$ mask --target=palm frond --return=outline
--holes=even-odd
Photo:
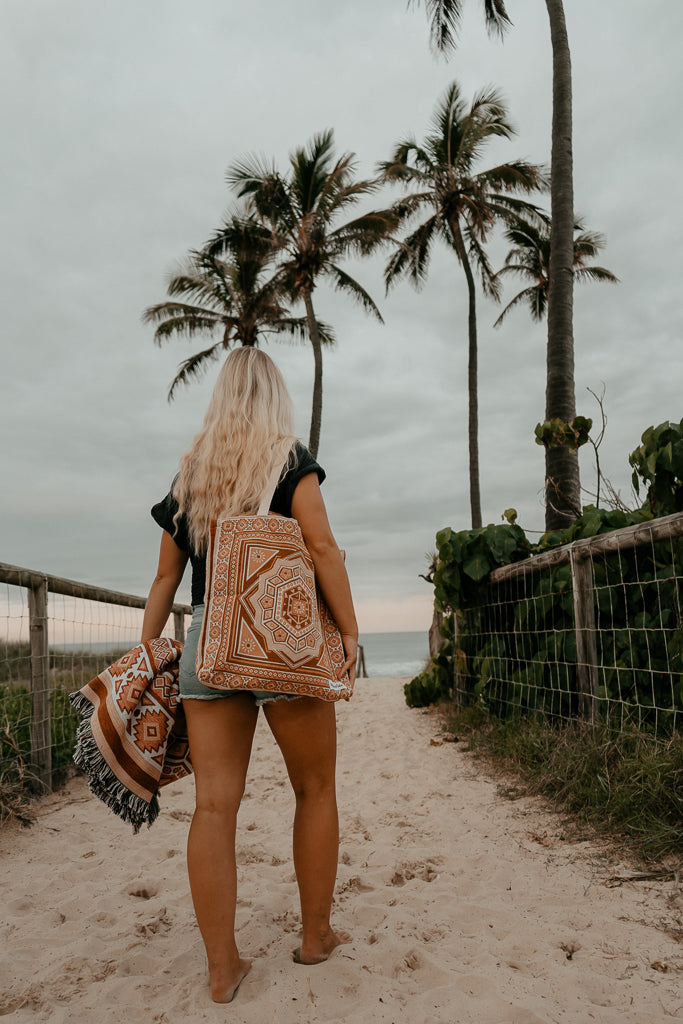
[[[460,29],[462,14],[462,0],[424,0],[429,20],[430,36],[430,44],[435,51],[442,52],[448,52],[456,47]],[[409,0],[409,7],[420,1],[418,0]]]
[[[425,0],[425,7],[429,18],[430,28],[430,45],[438,52],[446,53],[456,48],[459,36],[462,14],[462,0]],[[511,21],[506,11],[504,0],[484,0],[484,11],[487,29],[491,35],[502,37]],[[409,7],[420,0],[409,0]]]
[[[281,319],[271,330],[276,333],[286,333],[291,335],[294,339],[303,343],[309,343],[310,341],[308,322],[306,317],[289,317]],[[319,336],[322,344],[327,345],[333,345],[336,341],[336,336],[333,327],[322,320],[316,320]]]
[[[487,202],[494,217],[507,224],[519,219],[526,219],[530,224],[536,223],[541,226],[549,222],[546,213],[529,201],[509,194],[490,194],[487,198]]]
[[[209,242],[199,252],[200,259],[209,256],[214,258],[227,256],[233,258],[259,260],[265,263],[274,259],[274,250],[271,232],[253,215],[242,217],[233,215],[225,220],[221,228],[216,231]]]
[[[606,243],[605,236],[599,232],[582,231],[574,240],[574,249],[575,257],[584,258],[594,258],[599,251],[605,247]],[[581,226],[575,224],[575,230],[581,230]]]
[[[574,272],[576,280],[580,282],[589,280],[602,281],[612,283],[620,283],[620,279],[610,271],[605,268],[598,266],[583,267],[575,268]]]
[[[426,148],[418,145],[414,139],[409,138],[401,141],[395,146],[394,151],[390,160],[379,162],[377,166],[381,177],[385,181],[402,181],[407,182],[414,181],[429,182],[433,174],[434,164]]]
[[[533,257],[529,256],[528,262],[524,262],[521,258],[519,263],[513,262],[515,250],[507,254],[505,265],[497,272],[496,276],[501,277],[504,275],[512,274],[524,278],[536,280],[541,276],[541,267],[538,261],[533,262]]]
[[[239,196],[247,196],[260,187],[261,183],[267,179],[278,176],[276,165],[267,163],[264,157],[255,154],[251,154],[231,165],[226,172],[226,182],[232,190],[236,191]]]
[[[364,196],[376,192],[380,184],[376,179],[354,180],[352,176],[355,166],[355,155],[347,152],[337,163],[328,176],[321,190],[316,204],[316,208],[320,216],[325,220],[330,221],[344,209],[355,204]]]
[[[496,329],[500,326],[511,310],[521,303],[526,303],[530,306],[532,317],[535,321],[541,319],[543,314],[538,312],[538,307],[541,303],[543,293],[542,289],[537,286],[532,286],[518,293],[507,305],[503,310],[493,325]]]
[[[532,251],[540,252],[546,239],[549,238],[549,229],[550,219],[541,227],[521,217],[515,217],[507,221],[504,233],[505,238],[514,248],[511,252],[515,254],[514,258],[522,258],[522,254],[526,254]]]
[[[225,305],[225,293],[219,286],[221,271],[209,277],[198,265],[194,258],[191,265],[187,264],[184,270],[171,274],[167,280],[167,291],[170,296],[182,296],[205,305],[221,308]]]
[[[386,242],[388,238],[398,225],[399,218],[393,209],[382,210],[370,212],[331,231],[328,236],[331,250],[339,255],[344,255],[348,253],[355,253],[362,256],[369,255]]]
[[[485,250],[476,235],[469,231],[466,224],[464,232],[468,242],[468,253],[478,271],[481,280],[483,293],[488,297],[499,300],[501,289],[500,283],[492,268]]]
[[[517,132],[507,118],[507,109],[500,92],[493,87],[488,87],[476,93],[467,112],[462,104],[453,115],[453,122],[449,127],[447,159],[463,173],[469,173],[480,156],[485,145],[494,137],[510,138]]]
[[[434,196],[433,192],[422,192],[420,193],[412,193],[395,202],[392,209],[396,216],[399,223],[401,223],[413,216],[423,205],[434,206]]]
[[[417,228],[412,234],[398,244],[396,249],[390,258],[385,269],[384,278],[387,291],[396,280],[402,276],[406,275],[410,277],[414,285],[419,288],[426,278],[429,261],[431,244],[439,225],[438,217],[434,215]]]
[[[238,197],[247,198],[248,208],[270,224],[282,226],[291,232],[296,221],[296,216],[288,183],[280,174],[274,166],[269,166],[259,158],[251,157],[232,165],[226,173],[226,180]]]
[[[380,312],[374,301],[366,290],[352,277],[336,265],[330,265],[330,274],[335,290],[344,292],[349,295],[359,303],[365,310],[375,316],[380,323],[384,322]]]
[[[169,402],[173,399],[175,392],[179,385],[188,383],[193,379],[198,379],[206,369],[208,364],[218,358],[220,349],[224,349],[228,347],[224,342],[219,342],[209,348],[193,355],[179,364],[179,369],[170,386],[167,397]]]
[[[549,187],[549,178],[544,168],[526,161],[512,161],[487,170],[474,176],[474,181],[494,191],[521,191],[525,192],[542,191]]]
[[[158,323],[154,336],[154,341],[158,346],[173,335],[184,336],[191,338],[197,334],[212,333],[219,327],[230,325],[232,319],[224,315],[214,314],[199,307],[182,306],[182,304],[162,303],[145,311],[142,318],[143,322]]]
[[[291,177],[289,187],[292,195],[296,197],[299,216],[314,210],[331,172],[334,142],[333,129],[328,129],[314,135],[304,147],[299,147],[290,154]],[[343,168],[350,160],[350,154],[338,161],[332,172],[333,177],[338,177],[343,172]]]
[[[502,38],[507,28],[512,22],[507,13],[505,6],[504,0],[484,0],[486,22],[489,33],[498,36]]]

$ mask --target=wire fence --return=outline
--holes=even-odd
[[[458,640],[454,689],[459,704],[481,699],[501,719],[532,713],[567,722],[579,718],[593,723],[606,722],[621,729],[628,723],[664,738],[683,724],[683,513],[582,540],[494,571],[489,578],[487,600],[466,612]]]
[[[0,815],[13,795],[26,789],[49,791],[72,757],[78,716],[68,701],[68,694],[79,689],[123,653],[139,643],[145,599],[14,566],[0,563]],[[191,607],[176,603],[163,633],[184,640],[186,616],[191,614]]]

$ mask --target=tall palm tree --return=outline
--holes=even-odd
[[[545,0],[549,20],[553,58],[553,99],[551,167],[551,212],[553,227],[549,272],[546,405],[546,419],[557,418],[570,422],[576,415],[574,369],[573,312],[573,226],[572,81],[570,53],[562,0]],[[577,453],[564,447],[546,448],[546,530],[557,529],[571,524],[580,508],[580,485]],[[431,40],[436,49],[446,52],[455,48],[464,0],[423,0],[431,23]],[[486,22],[491,32],[502,35],[510,23],[504,0],[483,0]]]
[[[536,209],[532,204],[511,194],[517,192],[529,193],[546,185],[544,175],[538,167],[523,161],[509,162],[480,172],[474,168],[486,144],[494,137],[511,138],[515,131],[507,119],[507,111],[497,91],[489,88],[477,94],[469,107],[462,97],[458,84],[453,82],[437,106],[428,136],[420,146],[412,137],[396,145],[392,159],[379,165],[385,180],[401,182],[412,191],[394,207],[400,219],[407,219],[426,209],[428,217],[400,243],[391,257],[385,272],[387,287],[406,274],[417,287],[426,279],[433,241],[439,239],[454,251],[466,277],[469,301],[468,320],[468,383],[469,405],[468,430],[471,520],[474,528],[482,525],[479,474],[478,437],[478,365],[475,270],[479,273],[484,294],[499,298],[500,285],[491,267],[484,247],[490,230],[498,220],[506,221],[523,212],[532,217]]]
[[[362,198],[377,188],[377,182],[355,179],[354,154],[346,153],[335,160],[333,153],[334,144],[332,129],[314,135],[306,146],[297,149],[290,154],[288,174],[284,175],[274,166],[253,157],[234,164],[228,171],[227,180],[238,196],[247,198],[251,210],[269,230],[272,242],[278,253],[280,274],[290,298],[304,303],[315,368],[309,447],[315,457],[318,451],[322,414],[322,341],[313,306],[313,293],[320,278],[327,278],[337,290],[347,294],[382,323],[381,313],[367,291],[349,274],[339,266],[339,261],[351,255],[368,255],[381,245],[395,225],[395,218],[390,211],[377,211],[363,214],[350,221],[339,223],[344,214]],[[225,242],[223,231],[219,231],[207,246],[210,253],[222,253]]]
[[[544,227],[519,218],[510,224],[504,233],[506,239],[513,247],[506,256],[505,264],[496,276],[515,275],[531,283],[511,299],[494,324],[497,328],[511,310],[520,303],[527,305],[534,320],[541,321],[546,314],[549,288],[549,269],[551,242],[550,218]],[[597,232],[585,231],[582,223],[577,219],[574,230],[580,232],[574,239],[574,259],[573,272],[575,281],[580,282],[591,280],[618,283],[618,278],[604,267],[588,264],[587,260],[593,259],[605,244],[604,236]]]
[[[233,345],[257,346],[262,337],[271,334],[285,334],[305,340],[307,329],[306,319],[292,316],[284,302],[284,284],[275,267],[275,253],[269,236],[254,218],[232,215],[223,228],[223,259],[206,250],[192,251],[180,271],[170,277],[167,288],[171,299],[147,308],[143,314],[143,322],[157,324],[154,339],[160,345],[174,335],[191,339],[197,334],[220,335],[220,340],[182,362],[169,390],[168,398],[172,400],[177,386],[199,376],[208,364]],[[317,324],[322,343],[333,342],[333,333],[326,324]]]

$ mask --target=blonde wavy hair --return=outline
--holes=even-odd
[[[296,438],[293,433],[293,406],[283,377],[273,361],[263,352],[253,347],[242,346],[231,351],[219,373],[202,426],[182,459],[172,490],[179,507],[174,523],[184,512],[187,518],[191,548],[200,555],[207,547],[212,519],[256,512],[268,479],[276,463],[283,467],[283,475],[291,461]]]

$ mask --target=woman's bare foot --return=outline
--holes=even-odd
[[[241,982],[251,969],[252,964],[251,960],[240,959],[238,969],[230,971],[209,965],[211,994],[213,1001],[219,1003],[228,1003],[233,999]]]
[[[325,962],[329,957],[332,951],[338,946],[352,941],[351,935],[344,931],[334,931],[330,928],[325,936],[314,941],[302,942],[302,946],[294,950],[293,957],[295,963],[306,965],[315,965]]]

